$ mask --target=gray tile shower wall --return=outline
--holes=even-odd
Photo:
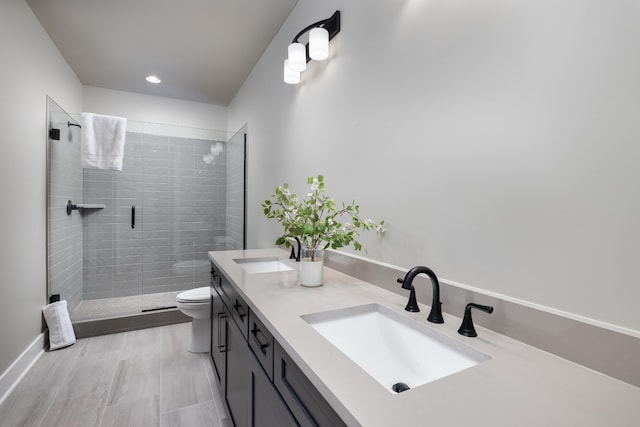
[[[81,202],[83,189],[82,170],[80,159],[80,132],[78,128],[67,124],[72,118],[59,108],[55,103],[48,104],[50,119],[50,127],[60,129],[60,138],[56,140],[48,139],[49,165],[48,190],[48,277],[50,294],[61,294],[63,299],[67,300],[69,311],[73,311],[82,299],[83,268],[82,263],[83,240],[82,235],[82,219],[77,210],[69,216],[66,212],[66,201],[71,200],[75,203]]]
[[[84,231],[84,299],[93,299],[175,291],[208,285],[207,251],[225,248],[216,242],[225,235],[226,173],[224,158],[219,155],[210,166],[203,162],[202,156],[211,150],[212,141],[145,134],[128,132],[122,171],[84,170],[85,196],[86,203],[103,203],[108,207],[98,211],[89,211],[85,214]],[[132,228],[132,206],[135,206],[135,228]]]

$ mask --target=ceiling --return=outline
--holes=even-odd
[[[26,0],[55,44],[80,80],[85,85],[227,106],[299,0]],[[156,74],[163,82],[158,85],[147,83],[144,78],[150,74]]]

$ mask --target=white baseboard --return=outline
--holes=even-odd
[[[44,352],[45,344],[45,334],[41,333],[23,352],[0,377],[0,406],[4,401],[41,356]]]

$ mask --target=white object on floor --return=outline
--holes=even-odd
[[[188,348],[189,352],[200,353],[210,352],[211,328],[210,319],[212,294],[209,287],[201,287],[182,292],[176,296],[176,304],[179,310],[188,316],[192,317],[192,324],[190,342]]]
[[[81,145],[81,159],[83,168],[106,169],[121,170],[123,159],[127,119],[125,118],[88,113],[81,113],[82,120]]]
[[[59,348],[66,347],[75,343],[76,339],[72,324],[69,315],[66,300],[59,301],[49,304],[43,307],[43,314],[49,330],[49,338],[50,350],[55,350]]]

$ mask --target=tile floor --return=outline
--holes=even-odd
[[[196,427],[201,426],[228,427],[232,425],[216,384],[208,354],[192,354],[186,350],[189,337],[189,322],[172,325],[82,339],[72,346],[44,354],[0,406],[0,427],[20,426],[33,427],[47,426],[82,427],[96,426],[100,427],[153,426],[166,427],[181,426]]]

